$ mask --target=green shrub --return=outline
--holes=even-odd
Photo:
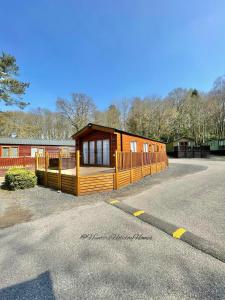
[[[37,178],[34,172],[22,168],[18,168],[12,167],[14,168],[10,168],[5,175],[5,187],[9,189],[10,190],[22,189],[34,187],[37,183]]]

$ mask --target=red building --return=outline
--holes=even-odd
[[[86,165],[105,166],[109,166],[114,167],[115,163],[114,155],[116,150],[119,152],[162,152],[166,153],[166,147],[164,143],[145,137],[134,134],[113,128],[97,125],[90,123],[85,127],[72,136],[76,143],[76,149],[80,150],[81,156],[81,164]]]
[[[11,138],[0,138],[0,157],[2,158],[23,157],[21,156],[31,157],[35,157],[35,153],[43,154],[47,152],[50,153],[57,153],[60,149],[64,152],[74,152],[75,150],[75,144],[73,140],[55,140],[33,139]]]

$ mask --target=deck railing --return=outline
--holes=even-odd
[[[115,167],[111,172],[101,173],[96,172],[96,174],[83,176],[80,172],[80,163],[81,159],[79,150],[77,150],[76,155],[72,154],[65,156],[61,153],[55,154],[54,155],[46,153],[44,157],[36,154],[35,167],[39,180],[39,183],[53,188],[77,195],[87,194],[101,191],[117,189],[141,179],[142,178],[147,175],[157,173],[165,169],[168,165],[168,161],[166,153],[162,152],[146,153],[118,152],[116,151],[114,156],[115,162]],[[65,169],[71,169],[71,175],[66,172],[61,172]]]
[[[166,153],[162,152],[116,152],[117,157],[116,161],[118,170],[128,170],[132,168],[140,167],[157,163],[165,162],[168,163],[167,157]]]

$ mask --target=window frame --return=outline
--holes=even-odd
[[[137,141],[130,141],[130,151],[135,153],[136,151],[137,153]],[[133,149],[132,145],[136,145],[134,147],[134,151],[133,151],[132,147]]]
[[[34,153],[37,153],[38,155],[39,153],[39,150],[43,150],[43,153],[40,153],[41,154],[43,154],[44,156],[45,152],[45,147],[31,147],[30,152],[30,156],[32,157],[35,157],[35,154],[34,155],[34,156],[32,154],[32,149],[36,149],[38,150]]]
[[[144,153],[148,153],[149,151],[149,144],[147,143],[143,143],[143,151]]]
[[[2,146],[1,157],[2,158],[12,158],[19,157],[19,147],[17,146]],[[12,156],[12,148],[18,149],[17,150],[17,156]],[[8,149],[8,156],[3,156],[3,153],[4,149]]]

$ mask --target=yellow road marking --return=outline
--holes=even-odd
[[[144,210],[137,210],[139,211],[135,211],[133,214],[134,216],[138,216],[144,213]]]
[[[174,234],[172,234],[174,238],[180,239],[180,238],[186,231],[187,230],[183,228],[179,228],[174,232],[172,233]]]
[[[115,204],[120,202],[118,200],[114,200],[109,203],[111,204]]]

